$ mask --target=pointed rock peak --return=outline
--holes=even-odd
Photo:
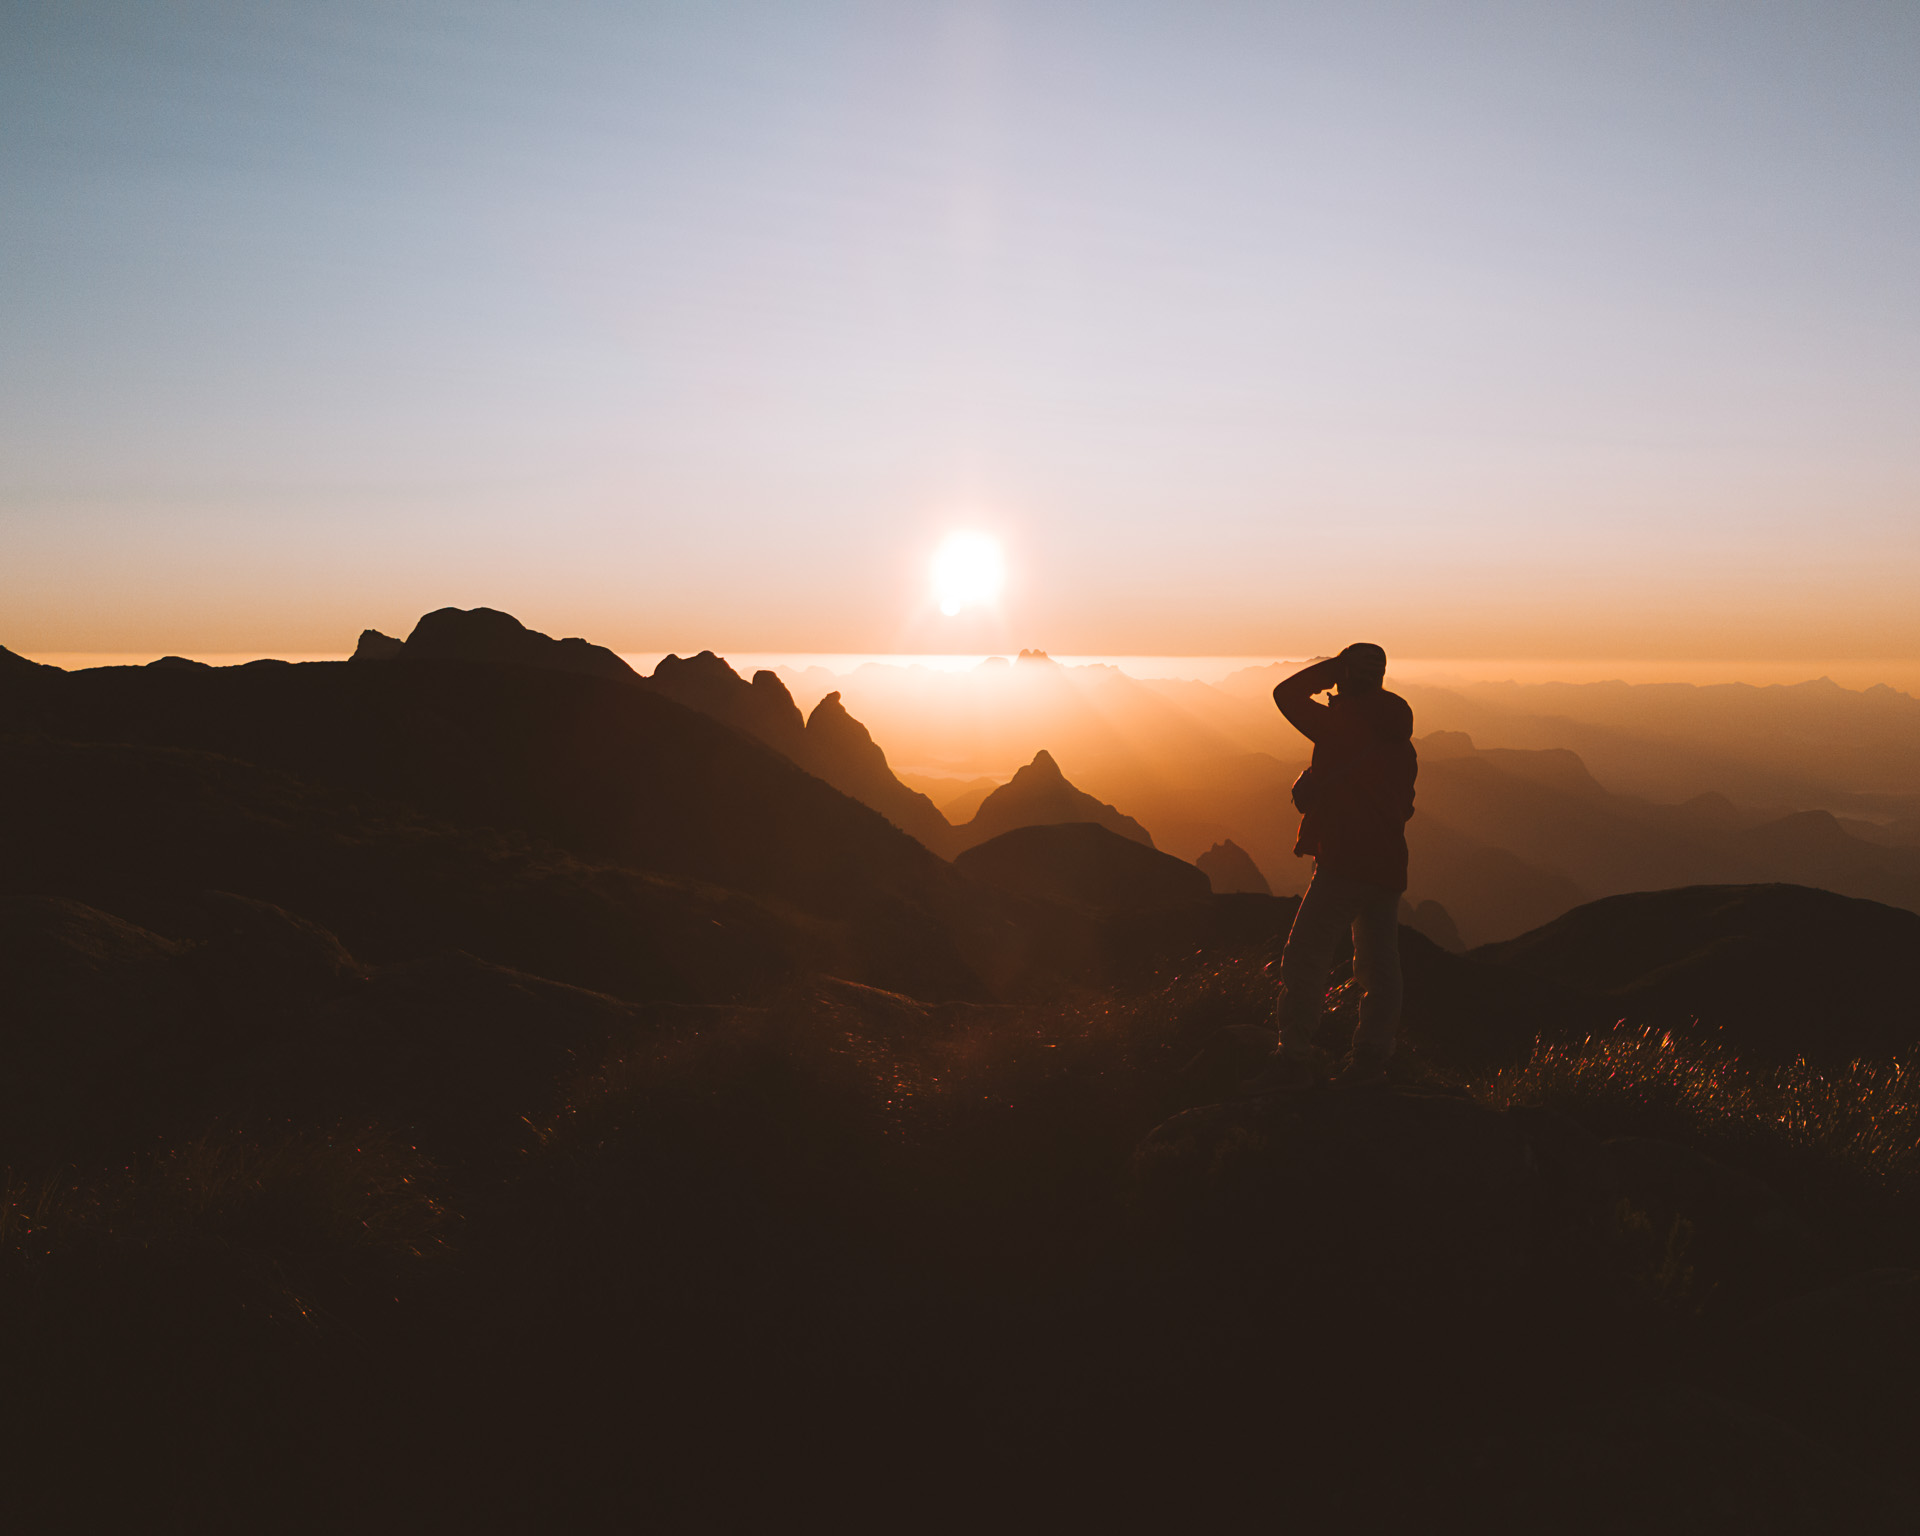
[[[807,730],[816,737],[823,732],[831,732],[837,737],[855,737],[868,742],[872,738],[866,727],[846,710],[838,691],[827,693],[817,704],[807,721]]]
[[[687,659],[672,654],[661,659],[648,681],[665,697],[753,735],[789,756],[798,748],[805,723],[787,688],[775,673],[761,668],[750,681],[738,674],[726,660],[707,649]]]
[[[751,682],[750,696],[759,710],[768,718],[794,722],[802,722],[802,715],[788,688],[776,673],[768,669],[760,669],[754,673]]]
[[[1032,761],[1016,774],[1016,778],[1041,778],[1057,780],[1064,780],[1064,776],[1050,753],[1043,749],[1036,753]]]
[[[370,628],[362,631],[355,650],[350,659],[354,661],[384,661],[398,658],[404,652],[404,641]]]
[[[1017,664],[1042,664],[1053,665],[1051,659],[1045,651],[1036,648],[1031,650],[1023,649],[1019,651],[1017,658]]]
[[[806,765],[845,792],[873,803],[862,790],[840,782],[835,772],[849,770],[856,761],[864,765],[862,772],[885,780],[886,793],[910,794],[886,766],[884,752],[872,739],[869,729],[846,710],[837,691],[823,696],[806,722],[806,739],[813,748],[833,755],[834,761],[817,760]],[[883,814],[889,814],[887,806],[874,804]]]

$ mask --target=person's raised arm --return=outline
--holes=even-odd
[[[1313,695],[1333,687],[1344,679],[1345,667],[1339,656],[1315,662],[1279,683],[1273,691],[1274,702],[1286,719],[1311,740],[1319,741],[1329,707],[1314,701]]]

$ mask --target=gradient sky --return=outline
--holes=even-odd
[[[3,4],[0,49],[0,642],[20,651],[342,651],[364,624],[402,631],[424,609],[485,603],[626,650],[1314,653],[1364,635],[1416,656],[1809,658],[1920,657],[1920,5],[1876,4],[935,5]],[[1000,612],[944,620],[927,595],[927,556],[955,526],[1002,536],[1011,578]]]

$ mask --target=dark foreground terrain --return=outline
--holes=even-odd
[[[58,675],[0,656],[0,1291],[10,1348],[1,1432],[13,1528],[237,1530],[684,1528],[756,1523],[1188,1528],[1228,1514],[1268,1525],[1592,1530],[1911,1530],[1920,1516],[1920,1095],[1912,1076],[1918,917],[1797,887],[1708,887],[1609,899],[1513,943],[1461,958],[1403,929],[1410,993],[1403,1081],[1377,1094],[1249,1091],[1268,1039],[1269,959],[1291,902],[1221,896],[1105,829],[1027,829],[950,864],[762,743],[625,679],[461,659]],[[1333,997],[1328,1044],[1348,1026],[1346,993]]]

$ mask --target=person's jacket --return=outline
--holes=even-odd
[[[1403,698],[1379,689],[1368,693],[1335,695],[1326,706],[1313,704],[1306,718],[1293,721],[1314,741],[1311,770],[1295,796],[1303,811],[1295,853],[1316,858],[1318,869],[1399,891],[1406,890],[1408,854],[1404,825],[1413,813],[1417,757],[1412,741],[1412,711]]]

